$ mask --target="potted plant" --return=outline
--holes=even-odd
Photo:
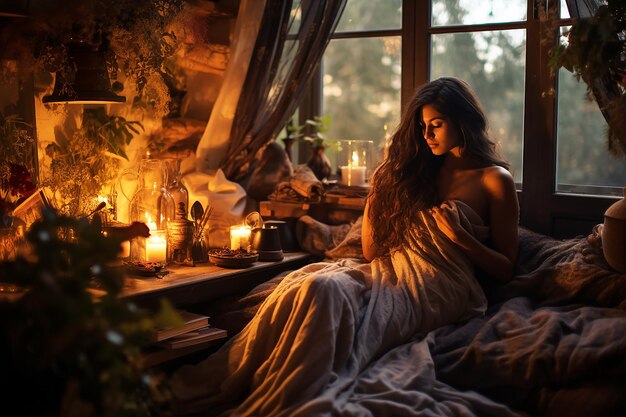
[[[50,168],[42,179],[42,184],[52,192],[54,206],[63,214],[79,217],[90,213],[99,202],[97,198],[103,188],[110,184],[118,173],[121,160],[127,158],[124,149],[143,126],[137,121],[129,121],[120,116],[108,115],[103,106],[84,111],[82,124],[69,138],[60,131],[56,136],[56,141],[47,146],[46,155],[50,160]]]
[[[307,164],[319,180],[328,179],[332,172],[332,167],[329,159],[325,152],[327,146],[325,134],[332,125],[332,120],[330,115],[324,115],[322,116],[316,116],[312,119],[307,119],[303,125],[294,125],[291,123],[287,125],[287,133],[289,138],[300,139],[306,141],[311,145],[312,154]]]

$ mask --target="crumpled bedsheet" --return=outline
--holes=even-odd
[[[456,322],[410,338],[394,347],[382,349],[380,341],[372,333],[363,339],[367,346],[372,339],[378,351],[358,372],[347,373],[338,368],[322,389],[303,390],[302,396],[314,397],[295,406],[272,409],[256,409],[256,415],[382,416],[551,416],[557,417],[621,416],[626,408],[626,275],[611,270],[604,261],[589,262],[586,254],[597,249],[590,246],[589,239],[579,238],[561,241],[520,228],[519,264],[514,279],[504,285],[484,284],[489,303],[485,316],[476,315],[463,322]],[[324,364],[322,351],[337,341],[318,336],[298,344],[299,339],[285,340],[286,335],[267,335],[261,331],[245,348],[252,355],[260,341],[270,352],[273,338],[283,339],[286,357],[295,343],[295,361]],[[229,399],[204,415],[213,415],[220,410],[226,415],[253,415],[241,406],[249,400],[250,390],[240,390]],[[291,373],[272,383],[283,384],[275,392],[278,401],[285,401],[294,394],[291,383],[301,370],[297,366]],[[247,305],[257,311],[259,298],[265,299],[282,280],[278,278],[247,295],[246,300],[257,300],[257,306]],[[352,269],[360,268],[354,259],[338,262]],[[224,375],[214,373],[207,378],[217,381],[227,380]],[[363,299],[371,296],[371,288],[366,285],[361,293]],[[356,324],[364,309],[356,309],[361,313],[352,316]],[[354,330],[357,334],[363,330],[357,325]],[[200,386],[207,381],[195,380]],[[348,340],[356,338],[350,332]]]
[[[626,407],[626,276],[610,269],[600,255],[594,262],[588,262],[587,254],[601,250],[590,245],[590,241],[598,241],[596,227],[588,237],[560,241],[520,228],[520,263],[517,274],[511,282],[490,289],[490,307],[485,318],[476,318],[463,325],[442,327],[431,333],[429,343],[438,379],[462,390],[475,390],[501,403],[534,415],[561,417],[622,416]]]
[[[170,378],[174,397],[173,408],[179,414],[251,416],[519,416],[516,412],[475,392],[458,390],[437,379],[428,343],[432,336],[423,337],[434,328],[484,315],[486,299],[474,276],[473,266],[463,253],[441,233],[429,211],[419,213],[419,227],[407,231],[409,244],[389,257],[378,258],[371,263],[360,263],[352,259],[311,264],[287,275],[267,298],[249,324],[220,350],[197,365],[184,366]],[[462,202],[445,202],[443,208],[458,212],[463,226],[480,239],[486,238],[488,230],[473,211]]]

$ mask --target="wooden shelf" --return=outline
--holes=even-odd
[[[169,274],[162,278],[128,276],[121,296],[131,300],[139,305],[150,308],[158,307],[162,298],[167,298],[177,307],[184,307],[234,294],[246,292],[255,286],[274,277],[278,273],[303,266],[311,261],[311,254],[303,252],[285,253],[283,261],[273,262],[256,262],[250,267],[243,269],[229,269],[210,264],[206,264],[194,267],[178,266],[168,266]]]

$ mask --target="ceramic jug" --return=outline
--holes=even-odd
[[[604,256],[610,266],[619,272],[626,273],[626,189],[624,189],[624,197],[609,207],[604,214],[604,225],[602,231],[602,246]]]

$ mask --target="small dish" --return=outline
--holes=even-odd
[[[145,276],[157,276],[161,272],[165,265],[159,262],[151,262],[129,261],[125,261],[123,264],[125,269],[127,273],[134,275]]]
[[[227,268],[245,268],[250,266],[259,259],[259,255],[255,253],[255,254],[240,256],[222,256],[209,253],[209,261],[217,266]]]

